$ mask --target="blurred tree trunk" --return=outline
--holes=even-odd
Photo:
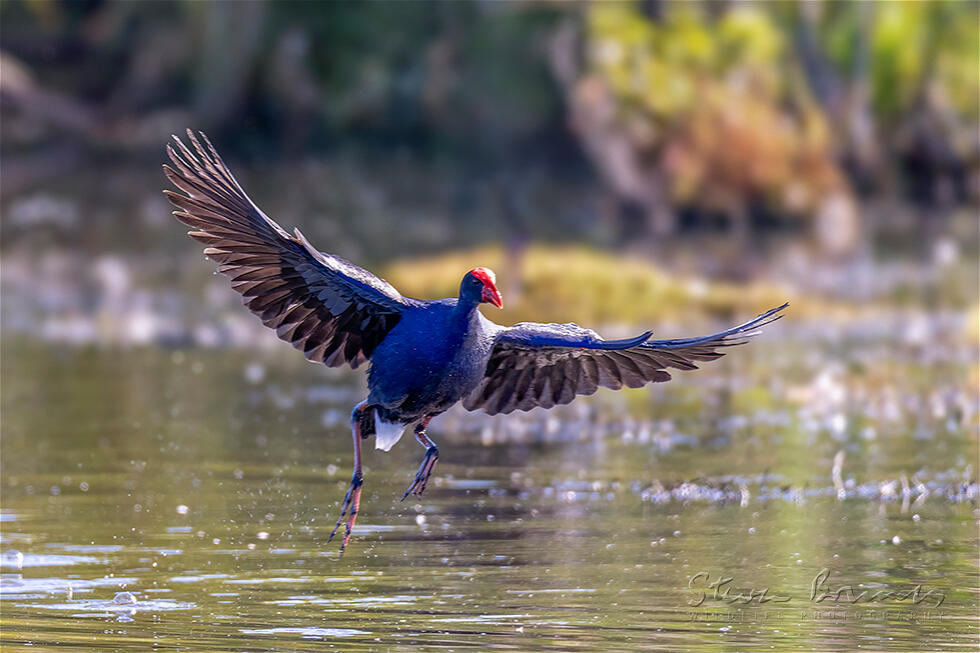
[[[204,127],[226,125],[241,106],[261,41],[263,22],[266,9],[264,0],[254,0],[247,2],[208,2],[199,7],[203,14],[201,60],[198,67],[199,77],[195,102],[195,112],[201,119]]]
[[[854,10],[858,12],[858,28],[851,69],[851,78],[847,81],[838,74],[820,46],[818,39],[820,12],[827,10],[825,4],[818,2],[804,2],[797,5],[795,46],[809,86],[828,119],[838,130],[837,144],[842,161],[859,188],[870,190],[878,184],[875,178],[881,168],[881,152],[878,144],[877,127],[871,105],[871,93],[869,53],[870,32],[873,19],[874,3],[867,2],[857,3]]]
[[[659,167],[646,165],[640,160],[631,130],[619,123],[614,99],[600,79],[582,73],[580,58],[581,41],[578,29],[573,21],[567,20],[554,32],[549,44],[549,62],[554,76],[562,87],[568,108],[571,129],[615,201],[615,218],[619,225],[619,239],[624,242],[651,239],[654,243],[676,232],[676,215],[665,198],[665,181]]]

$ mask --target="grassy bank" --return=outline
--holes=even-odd
[[[769,282],[738,284],[679,278],[646,261],[626,258],[577,246],[532,246],[516,257],[497,247],[480,248],[431,257],[398,261],[386,268],[382,274],[404,294],[421,298],[451,297],[457,295],[459,281],[468,269],[478,265],[489,267],[496,271],[506,307],[499,314],[500,321],[573,321],[588,325],[651,324],[667,321],[689,321],[707,318],[730,319],[746,318],[787,301],[798,301],[788,288]],[[800,307],[808,312],[817,307]]]

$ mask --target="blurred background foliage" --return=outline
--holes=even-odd
[[[163,142],[188,126],[207,131],[266,212],[289,225],[300,224],[316,245],[371,264],[480,247],[495,241],[521,289],[525,249],[534,242],[591,270],[595,248],[631,255],[655,275],[666,269],[686,278],[791,283],[803,290],[864,298],[879,292],[900,297],[903,283],[929,292],[946,283],[956,304],[975,302],[974,266],[980,193],[980,34],[977,2],[839,2],[659,1],[572,3],[529,0],[514,2],[139,2],[8,0],[0,4],[0,72],[3,221],[6,253],[31,249],[40,223],[48,226],[44,242],[83,243],[90,253],[185,249],[158,197]],[[930,272],[881,268],[891,256],[933,265]],[[133,214],[141,218],[122,235],[118,225]]]

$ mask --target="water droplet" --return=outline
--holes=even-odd
[[[19,570],[23,568],[24,555],[18,550],[9,550],[3,553],[2,559],[0,559],[0,566],[7,567],[12,567]]]
[[[138,603],[135,595],[129,592],[117,592],[112,601],[113,603],[120,604],[127,604]]]

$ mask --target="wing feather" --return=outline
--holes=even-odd
[[[590,395],[596,392],[599,386],[599,372],[598,367],[594,359],[591,355],[585,355],[580,358],[581,370],[581,380],[577,390],[578,394]]]
[[[398,323],[404,310],[418,302],[400,295],[390,284],[348,261],[316,250],[297,229],[292,236],[267,216],[250,200],[205,135],[200,139],[188,129],[189,148],[177,137],[166,148],[172,164],[163,166],[166,176],[180,192],[163,191],[176,208],[175,217],[190,228],[189,235],[206,246],[204,254],[219,264],[218,271],[231,278],[231,287],[242,295],[244,304],[280,337],[304,353],[308,359],[332,366],[347,364],[355,367],[367,360],[388,332]]]
[[[462,402],[468,410],[482,409],[491,414],[530,410],[535,407],[550,407],[571,402],[575,396],[593,394],[600,386],[615,389],[625,386],[636,388],[651,382],[663,382],[671,379],[668,369],[697,370],[696,362],[712,360],[724,355],[718,349],[745,343],[764,326],[780,318],[785,304],[768,311],[743,324],[715,334],[697,338],[651,341],[649,332],[633,338],[611,341],[604,340],[594,332],[571,324],[522,323],[500,331],[497,335],[483,380]]]

